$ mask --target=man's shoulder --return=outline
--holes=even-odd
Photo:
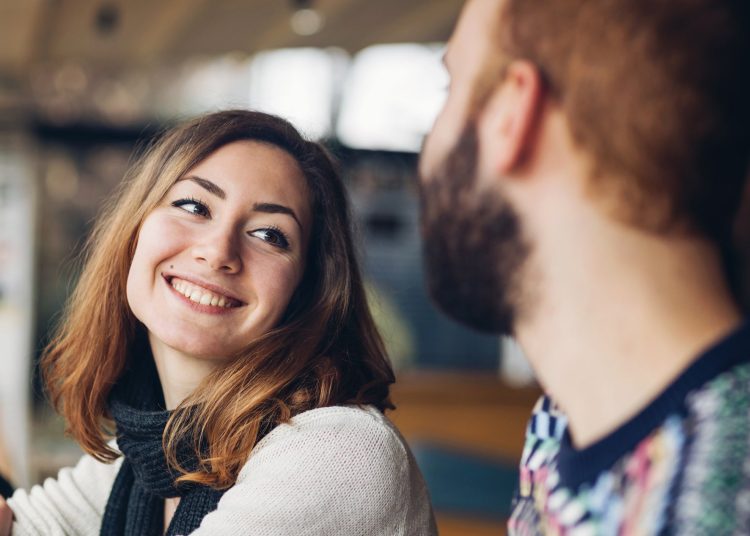
[[[674,509],[675,526],[697,528],[705,534],[723,534],[726,527],[736,527],[738,534],[750,529],[750,503],[737,498],[750,496],[750,465],[747,461],[750,457],[750,363],[740,363],[717,376],[689,395],[686,400],[685,435],[682,460],[679,464],[679,485],[675,486]],[[705,516],[704,512],[713,512],[713,516]]]
[[[720,374],[686,396],[684,422],[690,464],[700,463],[702,457],[710,457],[711,465],[720,468],[716,463],[724,459],[738,457],[737,463],[750,453],[750,363],[741,363]],[[750,473],[750,464],[744,469]]]
[[[716,412],[723,414],[740,412],[747,416],[747,409],[750,404],[750,362],[742,362],[717,375],[689,394],[686,401],[687,408],[690,413],[701,414]]]

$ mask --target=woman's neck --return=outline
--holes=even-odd
[[[186,398],[191,395],[200,384],[215,368],[215,362],[209,359],[201,359],[187,355],[168,346],[149,334],[149,340],[163,393],[166,409],[173,410]]]

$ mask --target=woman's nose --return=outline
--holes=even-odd
[[[206,265],[213,270],[229,273],[237,273],[241,268],[241,261],[236,240],[232,233],[224,232],[219,232],[205,236],[202,241],[194,246],[193,251],[194,259],[198,262]]]

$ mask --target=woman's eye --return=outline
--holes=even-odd
[[[263,228],[251,232],[250,234],[270,244],[282,249],[289,249],[289,243],[284,233],[277,229],[269,228]]]
[[[194,199],[181,199],[170,203],[175,207],[179,208],[193,214],[206,217],[210,216],[210,212],[208,208],[205,204],[198,200]]]

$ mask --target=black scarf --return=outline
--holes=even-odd
[[[205,486],[194,484],[175,486],[174,481],[178,475],[167,465],[162,445],[162,434],[170,414],[166,409],[151,352],[137,352],[130,370],[126,372],[112,391],[109,407],[117,429],[117,447],[125,456],[113,486],[105,509],[100,535],[105,536],[161,536],[164,532],[164,498],[181,497],[181,499],[167,531],[166,535],[186,535],[198,528],[204,516],[215,509],[223,493]],[[193,470],[198,466],[190,441],[178,447],[178,458],[183,466]]]
[[[0,475],[0,497],[7,498],[12,496],[14,492],[14,488],[11,483],[7,480],[5,478],[1,473]]]

